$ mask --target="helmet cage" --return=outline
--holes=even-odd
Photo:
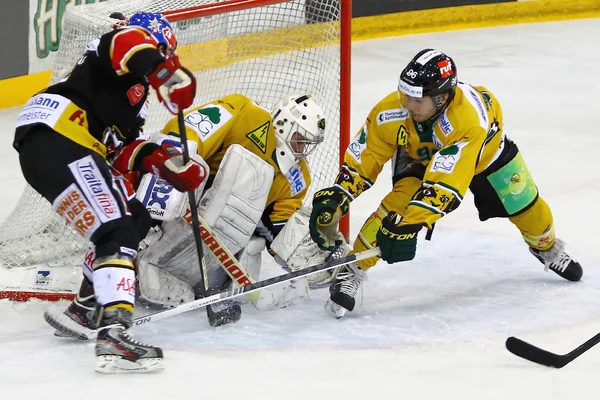
[[[313,153],[317,146],[324,141],[325,127],[326,124],[323,111],[309,95],[295,95],[283,98],[273,109],[273,123],[278,145],[278,160],[282,169],[287,171],[291,166]]]

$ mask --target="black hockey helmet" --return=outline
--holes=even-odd
[[[436,96],[454,90],[457,85],[457,71],[453,60],[445,54],[439,51],[432,49],[426,49],[419,52],[409,63],[400,75],[398,90],[405,95],[413,97]]]

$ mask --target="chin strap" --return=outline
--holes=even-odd
[[[455,90],[450,90],[452,91],[447,92],[449,97],[448,98],[445,104],[442,104],[443,93],[438,95],[432,96],[432,100],[434,103],[436,108],[436,112],[433,117],[430,118],[431,121],[435,121],[448,107],[452,100],[454,99],[455,95]]]

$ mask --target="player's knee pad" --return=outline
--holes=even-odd
[[[263,213],[274,176],[274,169],[262,159],[239,145],[232,145],[228,149],[220,165],[212,185],[206,192],[200,202],[199,213],[207,223],[224,243],[227,248],[234,254],[241,250],[249,241]]]
[[[120,253],[116,253],[106,256],[97,256],[93,265],[93,282],[95,295],[98,304],[106,308],[115,305],[122,305],[126,308],[130,308],[133,312],[133,305],[135,301],[135,267],[133,261],[133,257]]]

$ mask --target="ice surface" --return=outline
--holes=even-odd
[[[100,376],[94,372],[93,344],[56,338],[41,317],[48,304],[37,300],[23,305],[0,300],[0,399],[104,399],[112,397],[138,399],[368,399],[597,399],[596,375],[600,364],[600,348],[593,349],[562,370],[553,370],[523,361],[504,350],[504,339],[513,334],[555,352],[568,352],[600,330],[600,282],[598,240],[600,184],[600,166],[595,157],[600,141],[597,125],[599,111],[600,63],[596,37],[600,37],[599,19],[555,23],[544,23],[390,38],[354,43],[352,125],[357,132],[373,104],[396,88],[398,74],[413,55],[427,46],[439,49],[454,57],[461,80],[490,88],[502,103],[505,119],[505,132],[518,144],[541,192],[553,209],[557,232],[584,266],[584,281],[573,284],[544,269],[529,253],[518,232],[506,219],[479,223],[469,194],[460,208],[437,224],[433,242],[420,242],[416,261],[392,266],[382,263],[370,271],[359,307],[342,320],[330,319],[323,310],[327,290],[313,292],[312,299],[296,306],[273,312],[259,312],[246,304],[241,322],[216,329],[209,326],[201,310],[137,328],[138,339],[164,347],[166,371],[152,376]],[[24,186],[16,153],[10,146],[18,109],[0,110],[0,168],[3,185],[0,218],[9,215]],[[376,185],[352,204],[352,229],[354,233],[391,186],[389,168],[385,169]],[[281,273],[270,266],[265,274]]]

